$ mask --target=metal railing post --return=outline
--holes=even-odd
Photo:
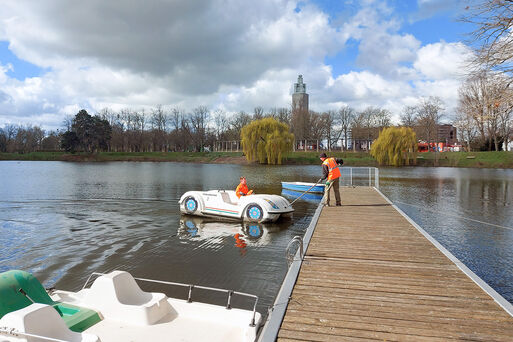
[[[375,186],[378,190],[379,188],[379,168],[375,168]]]
[[[350,185],[353,186],[352,170],[352,169],[351,167],[350,170]]]
[[[288,244],[286,248],[286,255],[287,261],[293,262],[294,255],[291,255],[291,259],[289,259],[289,251],[292,245],[296,242],[300,243],[299,244],[299,250],[300,260],[303,260],[304,256],[303,241],[301,237],[299,236],[295,236]]]
[[[373,186],[372,185],[371,176],[371,169],[369,166],[368,170],[369,180],[369,187]]]

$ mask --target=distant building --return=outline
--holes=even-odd
[[[309,96],[306,92],[306,85],[303,81],[302,75],[299,75],[298,78],[297,83],[294,84],[294,92],[292,95],[291,128],[294,135],[296,139],[307,139],[310,131],[308,115],[309,115]]]
[[[292,95],[292,110],[300,112],[308,113],[309,109],[309,96],[306,92],[306,85],[303,81],[302,75],[299,75],[298,78],[297,83],[294,84],[294,92]]]
[[[438,142],[444,143],[446,145],[455,145],[457,142],[457,128],[450,124],[440,124],[442,125],[438,125]]]

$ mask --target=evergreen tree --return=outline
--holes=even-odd
[[[71,131],[66,131],[61,135],[61,139],[60,144],[61,148],[68,152],[74,153],[79,145],[79,140],[75,132]]]

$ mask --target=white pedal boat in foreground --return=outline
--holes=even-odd
[[[273,222],[284,216],[289,216],[294,210],[287,199],[279,195],[259,194],[254,194],[237,198],[235,191],[225,190],[212,190],[208,191],[190,191],[183,194],[179,201],[181,213],[203,216],[218,216],[235,219],[257,222]]]
[[[49,296],[37,279],[27,272],[19,271],[9,271],[0,274],[0,341],[20,342],[51,341],[113,342],[184,341],[254,341],[262,316],[256,311],[257,297],[249,294],[205,287],[134,278],[128,272],[114,271],[108,274],[93,273],[86,282],[83,289],[77,292],[71,292],[58,290],[51,292]],[[188,294],[188,300],[169,298],[163,293],[142,292],[135,280],[178,286],[184,286],[184,294]],[[194,288],[227,293],[227,306],[220,306],[192,301]],[[254,311],[231,308],[232,296],[242,296],[251,298]],[[98,276],[89,289],[86,287],[92,276]]]

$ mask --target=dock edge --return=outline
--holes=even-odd
[[[513,305],[509,302],[497,292],[456,257],[444,247],[434,238],[415,222],[389,199],[378,189],[374,188],[379,194],[411,224],[427,239],[461,270],[484,291],[501,307],[511,316],[513,317]]]

